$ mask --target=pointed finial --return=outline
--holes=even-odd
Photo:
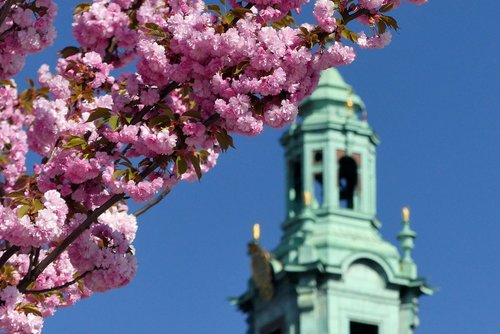
[[[402,216],[403,228],[397,237],[401,244],[401,248],[403,249],[403,261],[408,262],[413,262],[411,255],[411,251],[414,247],[414,240],[416,236],[416,232],[410,229],[410,211],[408,207],[404,207],[402,210]]]
[[[353,94],[352,88],[351,88],[348,93],[347,100],[346,99],[347,116],[349,119],[352,115],[352,113],[354,105],[352,98],[352,92]]]
[[[354,105],[353,101],[352,100],[352,94],[353,92],[352,87],[348,92],[347,100],[346,103],[346,107],[349,109],[353,109]]]
[[[254,224],[253,227],[253,240],[255,244],[258,244],[260,240],[260,236],[261,232],[260,228],[260,224]]]
[[[402,219],[404,223],[409,223],[410,217],[410,211],[408,207],[403,207],[402,212]]]

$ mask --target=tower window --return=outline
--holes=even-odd
[[[358,180],[357,166],[356,161],[352,158],[347,156],[343,156],[339,161],[338,179],[339,195],[339,203],[340,207],[345,208],[354,209],[354,195]]]
[[[319,207],[322,207],[323,201],[323,177],[323,173],[317,173],[315,174],[314,175],[314,195],[318,204]]]
[[[352,334],[377,334],[379,333],[378,328],[378,326],[369,324],[367,324],[356,322],[351,321],[350,324],[350,329],[349,333]]]
[[[321,165],[323,160],[323,152],[321,151],[314,151],[313,154],[313,161],[314,165]]]
[[[293,199],[296,204],[298,204],[302,203],[302,196],[303,192],[302,181],[302,168],[300,160],[295,160],[290,162],[291,179],[290,182],[291,186],[294,191],[294,197]]]
[[[316,203],[318,207],[322,207],[323,203],[324,193],[323,158],[323,150],[313,150],[312,153],[312,161],[313,165],[312,167],[313,189],[314,195]]]

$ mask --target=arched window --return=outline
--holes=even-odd
[[[302,181],[302,169],[301,162],[299,158],[290,161],[290,185],[293,190],[294,195],[293,200],[297,208],[302,204],[302,196],[303,192]]]
[[[312,168],[313,174],[313,187],[314,197],[319,208],[323,207],[324,189],[323,163],[323,150],[317,150],[312,152],[313,164]]]
[[[352,158],[347,156],[343,156],[339,161],[338,177],[339,197],[339,206],[344,208],[354,209],[354,195],[356,187],[358,183],[358,177],[357,166],[356,161]]]

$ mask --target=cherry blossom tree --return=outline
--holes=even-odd
[[[80,46],[63,48],[54,71],[44,64],[37,72],[37,84],[31,81],[28,89],[18,93],[13,77],[22,69],[26,57],[47,47],[55,37],[53,22],[58,8],[52,0],[0,0],[0,196],[0,333],[41,333],[44,318],[54,315],[57,308],[70,305],[93,294],[122,286],[130,282],[136,271],[133,243],[137,227],[136,218],[163,198],[178,182],[197,180],[216,164],[218,155],[233,145],[231,136],[235,134],[254,136],[262,132],[265,125],[276,128],[285,126],[296,118],[298,103],[315,89],[321,69],[351,64],[355,58],[355,48],[382,48],[391,41],[391,30],[397,29],[397,21],[387,14],[400,5],[400,0],[315,0],[313,12],[315,22],[296,25],[294,17],[309,0],[231,0],[209,5],[200,0],[96,0],[78,5],[73,14],[73,33]],[[28,174],[25,166],[28,150],[37,153],[41,159]],[[126,204],[127,199],[145,203],[143,208],[131,215]],[[117,70],[133,62],[137,65],[134,73]],[[367,31],[353,32],[350,27],[353,20]],[[427,0],[406,0],[419,5]]]

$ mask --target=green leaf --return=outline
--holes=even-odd
[[[9,80],[0,80],[0,85],[4,86],[8,86],[15,87],[15,85],[13,81]]]
[[[391,26],[394,30],[398,30],[399,28],[398,24],[395,18],[394,18],[390,16],[382,16],[381,19],[384,20],[387,25]]]
[[[30,209],[31,207],[28,205],[24,205],[19,208],[18,207],[17,214],[18,218],[22,218]]]
[[[81,3],[77,5],[73,13],[73,16],[75,16],[85,12],[89,10],[92,4],[93,3]]]
[[[87,121],[87,122],[91,122],[101,118],[109,118],[111,114],[111,109],[98,107],[100,108],[98,108],[94,109],[92,113],[89,117]]]
[[[385,22],[382,20],[378,20],[380,21],[377,21],[378,34],[383,34],[386,30],[387,26]]]
[[[234,149],[233,141],[232,137],[229,135],[225,129],[221,130],[221,131],[216,133],[216,137],[219,144],[219,145],[223,151],[226,151],[229,147],[233,147]]]
[[[126,122],[126,123],[130,125],[133,119],[133,117],[129,115],[127,116],[124,117],[124,118]]]
[[[244,71],[244,69],[251,63],[248,61],[242,61],[244,62],[240,62],[236,67],[235,74],[237,75]]]
[[[285,17],[272,23],[272,27],[273,27],[276,29],[281,29],[288,26],[292,26],[296,25],[296,21],[295,20],[292,16],[291,13],[288,13]]]
[[[154,23],[148,22],[150,23],[146,23],[144,26],[145,29],[148,30],[148,35],[155,37],[161,38],[165,38],[166,36],[166,35],[162,28],[158,25]]]
[[[132,169],[134,168],[131,162],[129,161],[123,161],[118,164],[119,165],[129,168],[133,168]]]
[[[26,304],[20,307],[20,311],[21,310],[26,314],[31,314],[29,313],[36,315],[40,317],[42,316],[42,313],[38,310],[34,304],[30,303],[28,304]]]
[[[36,213],[44,208],[43,204],[40,200],[36,199],[34,199],[33,202],[33,213]]]
[[[379,9],[379,12],[383,13],[391,11],[394,7],[394,3],[390,3],[388,4],[387,4],[383,6]]]
[[[183,113],[182,116],[185,117],[200,119],[201,119],[201,115],[199,111],[200,110],[198,110],[193,109]]]
[[[111,116],[109,119],[109,124],[111,128],[113,131],[117,129],[119,124],[119,116],[115,115],[116,116]]]
[[[127,176],[128,180],[134,180],[137,174],[135,170],[131,168],[127,170]]]
[[[233,16],[240,18],[244,18],[247,13],[253,13],[250,9],[242,7],[237,7],[239,8],[234,8],[230,11],[235,15]]]
[[[220,15],[221,17],[222,13],[222,12],[219,6],[217,5],[210,5],[206,6],[207,9],[212,11]]]
[[[58,51],[57,53],[63,57],[61,58],[67,58],[73,55],[77,54],[81,52],[81,49],[77,47],[73,46],[69,46],[64,48],[63,49]]]
[[[355,33],[351,31],[349,35],[351,41],[355,43],[359,42],[358,41],[358,35]]]
[[[175,116],[173,112],[170,107],[166,104],[162,102],[158,102],[157,104],[156,102],[156,106],[163,112],[171,119],[173,119]]]
[[[209,153],[207,150],[199,150],[201,151],[197,152],[197,155],[200,157],[201,161],[206,161],[208,158],[210,154]]]
[[[126,173],[126,170],[118,170],[113,173],[112,178],[113,180],[117,180],[118,178]]]
[[[24,190],[20,190],[18,191],[12,192],[3,196],[3,198],[11,198],[24,197]]]
[[[341,35],[344,39],[349,39],[349,29],[345,28],[343,30],[342,28]]]
[[[230,25],[233,21],[235,18],[234,14],[232,12],[228,12],[227,14],[223,16],[221,21],[222,21],[223,24]]]
[[[183,174],[187,171],[188,166],[186,161],[180,156],[178,156],[176,160],[177,171],[177,175],[179,176]]]
[[[193,168],[194,168],[197,175],[198,179],[201,179],[202,175],[202,173],[200,165],[200,161],[199,157],[198,157],[191,155],[190,154],[189,158],[192,164]]]
[[[152,118],[148,121],[148,125],[151,127],[162,125],[169,125],[171,119],[169,115],[163,114],[165,115],[159,115]]]
[[[87,144],[85,140],[81,138],[77,137],[74,137],[66,143],[66,144],[62,147],[66,149],[71,148],[78,146],[82,146],[82,148]]]

